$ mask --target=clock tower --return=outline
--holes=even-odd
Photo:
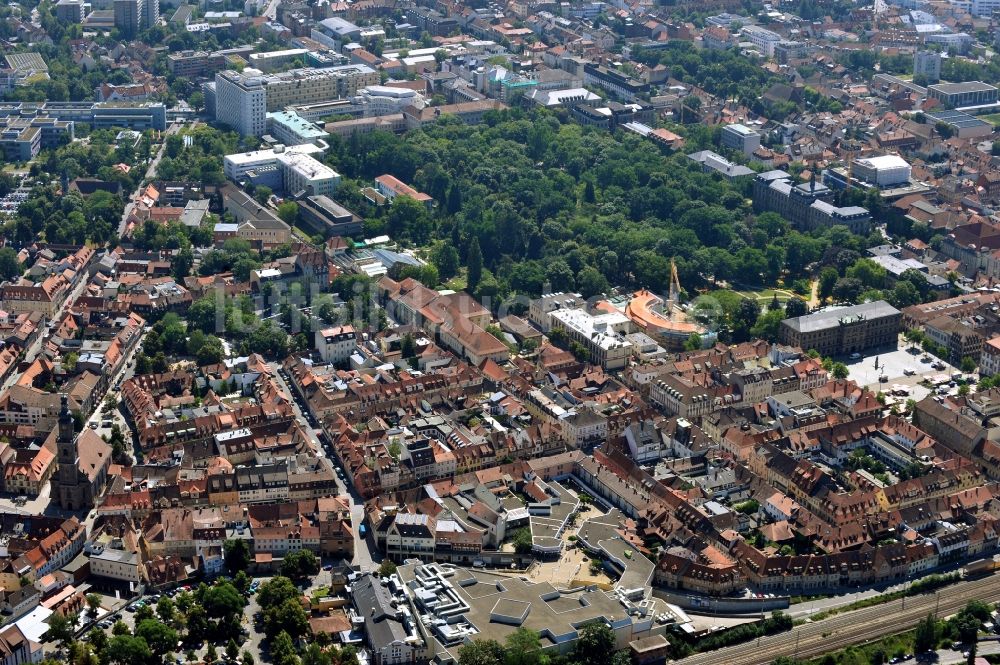
[[[78,492],[77,487],[79,483],[79,452],[72,414],[70,412],[67,397],[64,393],[61,397],[61,408],[58,420],[57,456],[58,462],[57,483],[59,490],[59,497],[60,503],[64,509],[74,510],[80,507],[75,505]]]

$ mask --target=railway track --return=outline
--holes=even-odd
[[[790,631],[735,646],[694,655],[674,662],[683,665],[766,665],[781,656],[809,658],[911,629],[930,612],[940,617],[955,613],[969,601],[975,599],[990,602],[1000,601],[1000,574],[986,578],[961,582],[942,589],[935,594],[925,594],[832,616],[821,621],[800,625]]]

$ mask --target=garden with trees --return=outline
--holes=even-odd
[[[338,196],[350,208],[365,212],[367,236],[387,233],[405,245],[424,249],[435,270],[430,282],[457,284],[493,304],[515,293],[535,298],[547,287],[554,291],[579,291],[589,296],[606,292],[613,285],[667,292],[671,261],[675,262],[688,299],[707,292],[721,304],[723,339],[738,341],[756,335],[773,339],[782,317],[806,313],[813,280],[818,278],[818,299],[854,303],[883,297],[901,307],[931,298],[925,282],[910,274],[890,285],[883,269],[864,257],[867,247],[885,242],[881,235],[859,236],[840,226],[808,233],[797,231],[776,213],[752,211],[748,182],[734,184],[707,173],[683,154],[671,154],[634,134],[602,132],[580,126],[553,112],[513,110],[489,113],[482,124],[472,127],[448,118],[402,137],[383,132],[332,139],[327,162],[345,177]],[[361,188],[382,173],[390,173],[432,196],[439,203],[432,211],[402,199],[383,209],[372,208],[361,195]],[[736,293],[778,286],[798,294],[770,308]],[[712,136],[695,133],[686,149],[715,147]]]

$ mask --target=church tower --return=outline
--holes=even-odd
[[[79,454],[73,419],[68,407],[68,398],[64,393],[61,397],[61,408],[58,420],[58,436],[57,443],[58,469],[57,473],[60,503],[64,509],[75,510],[78,506],[73,505],[78,484]]]

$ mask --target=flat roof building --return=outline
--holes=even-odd
[[[283,145],[292,146],[307,144],[325,145],[324,140],[330,135],[319,126],[289,111],[280,111],[266,114],[267,132]]]
[[[631,319],[619,312],[592,314],[582,309],[559,309],[550,314],[553,327],[562,327],[569,338],[585,346],[589,353],[589,361],[611,370],[624,368],[628,363],[628,359],[633,351],[633,346],[624,336],[634,331]]]
[[[310,143],[287,147],[280,145],[272,149],[226,155],[224,159],[224,171],[227,177],[236,182],[254,179],[254,174],[264,171],[276,171],[279,176],[275,184],[288,195],[332,195],[340,183],[340,174],[316,159],[313,155],[322,153],[323,149]]]
[[[258,69],[248,68],[241,73],[233,71],[225,71],[215,74],[215,116],[218,121],[228,124],[244,135],[262,136],[266,129],[266,113],[281,111],[292,105],[312,104],[354,96],[361,88],[379,83],[379,73],[365,65],[347,65],[320,69],[308,68],[295,69],[277,74],[265,74]]]
[[[782,41],[782,37],[777,33],[761,27],[752,25],[745,25],[741,30],[741,35],[751,42],[760,52],[764,56],[768,58],[773,57],[775,52],[775,47]]]
[[[17,162],[26,162],[37,156],[41,149],[56,147],[64,141],[68,142],[74,140],[74,121],[62,121],[49,117],[22,117],[18,115],[0,117],[0,150],[8,161]]]
[[[335,236],[342,236],[347,237],[360,235],[363,231],[363,219],[345,208],[329,197],[324,195],[304,197],[298,201],[300,221],[312,231],[323,234],[327,238]]]
[[[47,117],[55,120],[85,123],[94,128],[120,128],[140,130],[149,129],[166,130],[166,107],[160,102],[95,102],[91,101],[69,102],[46,101],[48,102],[0,102],[0,118],[15,116],[35,118],[40,117]]]
[[[739,151],[747,155],[752,154],[760,145],[760,141],[761,137],[759,133],[743,124],[736,123],[725,126],[722,130],[720,137],[722,145],[731,149]]]
[[[925,51],[921,50],[914,53],[913,68],[913,76],[922,76],[930,83],[937,83],[940,79],[942,57],[940,53],[932,51]]]
[[[267,165],[276,163],[277,155],[286,152],[294,152],[303,154],[314,155],[322,154],[323,149],[310,143],[287,147],[279,145],[273,148],[226,155],[224,159],[224,172],[226,177],[234,181],[241,181],[249,171],[261,168]]]
[[[998,89],[991,85],[978,81],[957,83],[940,83],[928,86],[928,96],[939,101],[946,107],[950,109],[995,104],[998,100]]]
[[[956,136],[961,139],[986,137],[991,135],[994,130],[993,125],[969,114],[955,110],[944,110],[940,111],[928,111],[924,113],[935,122],[943,122],[952,128]]]
[[[303,59],[300,64],[304,64],[304,59],[310,51],[304,48],[295,48],[276,51],[260,52],[249,54],[248,61],[252,67],[263,72],[272,72],[293,62],[296,58]]]
[[[228,71],[217,72],[215,79],[215,117],[218,122],[227,124],[242,135],[262,136],[266,128],[266,96],[265,80],[261,72],[247,68],[243,73]]]
[[[211,75],[225,68],[226,64],[226,58],[224,53],[218,51],[214,52],[186,50],[178,53],[171,53],[167,56],[169,72],[175,76],[192,78]]]
[[[903,159],[896,155],[883,155],[881,156],[856,159],[853,166],[855,176],[859,179],[880,188],[890,187],[910,182],[911,166]]]
[[[609,626],[615,637],[614,649],[626,648],[631,641],[665,631],[666,627],[653,621],[653,617],[669,611],[664,602],[654,598],[642,599],[643,610],[625,595],[592,587],[560,590],[548,583],[533,583],[520,578],[447,565],[433,563],[399,566],[398,577],[404,597],[411,599],[414,612],[439,650],[437,657],[442,663],[457,659],[458,648],[475,639],[491,639],[503,644],[509,635],[522,627],[539,634],[543,650],[553,653],[568,653],[575,647],[583,626],[599,623]],[[397,588],[391,580],[388,585],[390,592]]]
[[[283,186],[286,193],[292,196],[312,195],[310,196],[323,195],[332,196],[339,185],[341,177],[337,172],[308,154],[292,152],[278,154],[277,159],[283,174]]]
[[[55,4],[56,19],[70,23],[82,23],[86,16],[84,3],[83,0],[60,0]]]

